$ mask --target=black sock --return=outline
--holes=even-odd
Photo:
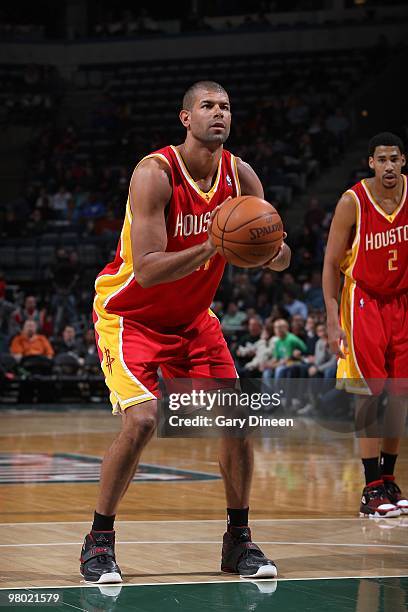
[[[112,531],[113,529],[115,517],[117,515],[107,516],[100,514],[95,511],[94,516],[92,527],[92,531]]]
[[[237,509],[227,508],[227,528],[234,527],[248,527],[248,520],[249,508]]]
[[[396,461],[398,454],[391,454],[381,451],[380,463],[381,473],[383,475],[394,475],[394,469]]]
[[[364,467],[366,484],[376,481],[381,479],[381,475],[379,465],[379,457],[373,457],[371,458],[362,458],[362,462]]]

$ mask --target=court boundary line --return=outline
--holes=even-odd
[[[124,524],[145,523],[167,523],[226,523],[225,519],[191,519],[187,520],[177,519],[159,519],[155,520],[120,520],[116,521],[116,525]],[[287,518],[265,519],[252,519],[250,523],[274,522],[293,521],[291,522],[308,521],[363,521],[367,520],[370,521],[370,519],[363,519],[359,517],[333,517],[329,518],[319,517],[314,518]],[[25,526],[36,525],[78,525],[89,524],[93,521],[90,519],[85,521],[51,521],[29,522],[16,522],[0,523],[0,528],[4,526],[27,525]],[[394,521],[396,517],[389,519],[380,519],[383,520],[389,520]]]
[[[268,545],[288,545],[311,546],[320,546],[361,548],[395,548],[408,549],[408,545],[388,544],[364,544],[342,543],[320,542],[307,542],[285,541],[265,541],[257,540],[257,544]],[[117,540],[116,545],[152,545],[156,544],[165,545],[170,545],[174,544],[181,545],[216,545],[220,544],[220,540],[201,541],[187,540],[176,540],[172,541],[154,540],[149,540],[123,541]],[[44,547],[61,546],[80,546],[84,542],[68,542],[34,543],[0,544],[0,548]]]
[[[114,585],[103,585],[104,586],[127,587],[154,586],[173,586],[184,585],[215,584],[244,583],[246,582],[251,583],[255,581],[238,577],[233,579],[202,581],[164,582],[128,583],[122,583]],[[271,580],[265,580],[265,583],[272,582],[310,581],[321,580],[350,580],[400,578],[407,578],[408,574],[393,574],[391,575],[375,575],[371,576],[367,575],[357,576],[338,576],[316,577],[294,578],[275,578]],[[60,585],[52,586],[48,585],[42,586],[8,587],[0,587],[0,591],[5,590],[56,589],[89,588],[94,588],[102,585],[81,582],[77,585]]]

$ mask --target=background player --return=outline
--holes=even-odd
[[[394,467],[400,443],[395,431],[402,435],[405,426],[406,404],[406,390],[398,379],[408,378],[408,223],[407,178],[400,172],[405,164],[404,148],[401,139],[390,133],[380,133],[369,142],[369,166],[374,172],[374,177],[363,180],[345,192],[338,203],[330,231],[324,264],[323,283],[327,314],[330,347],[339,357],[337,373],[338,385],[350,392],[366,395],[365,399],[360,398],[357,403],[357,418],[363,422],[373,421],[373,409],[377,409],[377,396],[382,392],[386,377],[394,380],[385,421],[394,421],[394,434],[382,440],[381,458],[379,462],[380,440],[376,437],[360,437],[360,447],[366,482],[361,501],[360,515],[392,517],[408,511],[408,502],[394,481]],[[340,271],[346,276],[342,293],[340,323],[338,309],[338,296],[340,285]]]
[[[236,378],[236,371],[217,318],[208,310],[224,270],[225,261],[216,252],[208,232],[215,209],[227,198],[245,194],[263,197],[263,187],[252,168],[222,148],[230,132],[231,113],[228,94],[215,82],[198,82],[185,93],[180,119],[187,132],[185,143],[176,147],[168,146],[144,158],[135,169],[131,180],[124,224],[115,260],[106,266],[96,281],[96,295],[94,305],[95,329],[101,364],[111,395],[113,411],[122,413],[122,430],[106,454],[102,465],[100,489],[91,533],[86,536],[81,557],[81,572],[88,582],[120,582],[121,575],[115,560],[113,526],[117,508],[135,473],[142,450],[154,432],[157,417],[158,367],[166,378]],[[249,494],[253,465],[253,452],[250,439],[222,439],[219,461],[227,498],[228,530],[224,536],[221,566],[223,570],[249,576],[276,576],[276,567],[251,540],[248,519]],[[270,266],[273,270],[284,270],[289,264],[291,250],[285,244]]]

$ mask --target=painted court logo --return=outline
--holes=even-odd
[[[115,358],[111,358],[110,354],[110,350],[108,348],[104,348],[105,358],[105,364],[108,369],[110,375],[112,375],[112,365],[115,361]]]
[[[99,481],[100,469],[102,460],[98,457],[64,453],[17,453],[0,453],[0,484],[54,483],[90,483]],[[221,478],[217,475],[203,472],[173,468],[159,465],[145,464],[140,464],[133,480],[135,482],[167,482],[171,481],[180,482],[200,480],[215,480]]]

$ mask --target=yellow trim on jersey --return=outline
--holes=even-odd
[[[231,154],[231,164],[233,176],[234,178],[237,195],[238,196],[242,195],[241,194],[241,188],[238,171],[236,158],[235,156]]]
[[[140,160],[137,164],[135,169],[144,161],[148,159],[157,157],[168,164],[171,167],[169,160],[162,154],[160,153],[153,153],[148,155],[147,155]]]
[[[95,290],[97,294],[101,299],[104,309],[108,305],[109,301],[127,287],[134,277],[133,266],[130,231],[131,223],[130,202],[128,197],[124,222],[122,228],[120,239],[120,255],[122,259],[122,263],[116,273],[112,274],[107,273],[99,276],[95,282]]]
[[[130,371],[125,361],[123,353],[123,318],[115,314],[108,313],[103,306],[101,297],[97,295],[94,301],[94,309],[97,315],[97,320],[95,324],[95,330],[98,335],[98,345],[102,355],[101,367],[105,378],[105,382],[110,391],[110,398],[113,414],[117,414],[131,406],[156,398]]]
[[[210,202],[217,190],[221,174],[222,156],[219,161],[217,174],[216,179],[213,185],[209,191],[205,192],[202,190],[200,188],[191,176],[187,168],[181,155],[175,146],[171,145],[172,150],[175,154],[181,170],[184,176],[188,182],[193,188],[207,203]]]
[[[344,275],[354,278],[353,275],[354,267],[356,262],[359,249],[360,239],[361,215],[361,205],[359,199],[357,195],[354,191],[350,189],[345,192],[347,194],[352,196],[356,205],[356,219],[355,234],[353,242],[351,247],[346,253],[343,260],[340,265],[340,268]]]
[[[342,293],[340,306],[341,318],[341,326],[346,335],[348,348],[345,359],[338,359],[336,378],[337,378],[336,387],[339,389],[343,389],[349,392],[364,395],[372,395],[371,391],[364,378],[358,363],[355,352],[353,328],[354,326],[354,296],[356,284],[350,277],[346,277]],[[341,347],[343,351],[345,347]]]
[[[393,213],[389,214],[377,203],[365,179],[364,178],[361,182],[365,190],[370,201],[378,212],[386,219],[391,223],[393,222],[395,218],[403,207],[406,198],[407,192],[407,179],[405,175],[401,175],[404,183],[403,188],[402,196],[399,204]]]

